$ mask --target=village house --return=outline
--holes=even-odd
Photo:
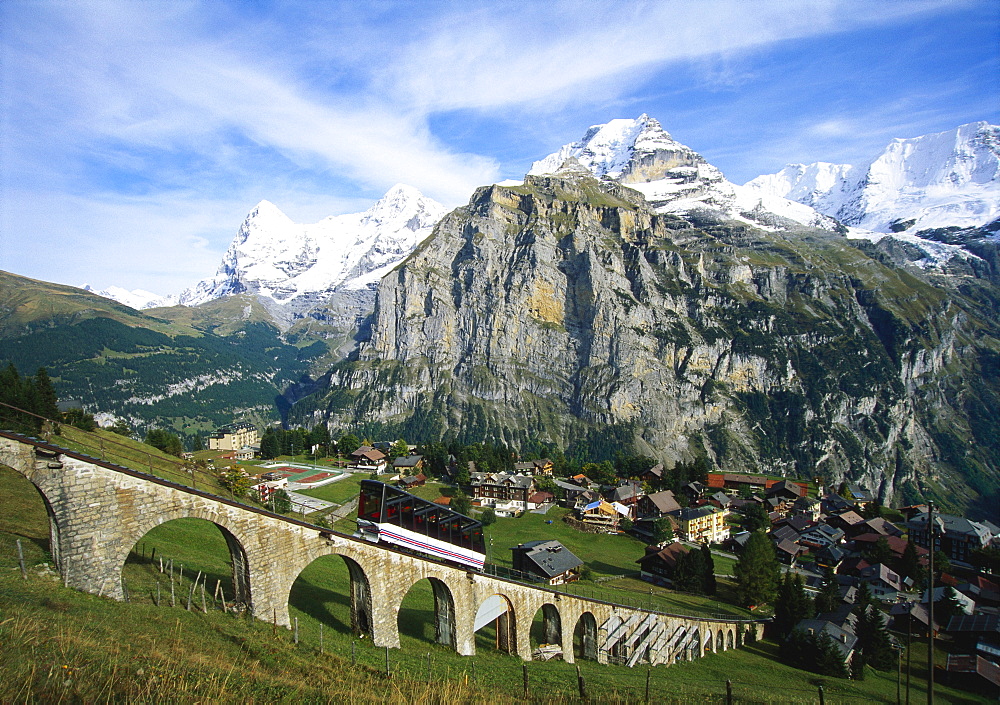
[[[533,478],[529,476],[505,472],[491,473],[477,473],[472,474],[470,483],[473,499],[478,502],[481,506],[494,508],[498,514],[529,509],[528,500],[535,493],[536,489]]]
[[[678,558],[692,550],[680,542],[673,542],[664,547],[652,546],[646,547],[644,556],[636,561],[640,566],[640,575],[641,579],[660,585],[671,586]]]
[[[670,513],[682,509],[671,490],[664,490],[656,493],[643,496],[638,500],[637,507],[637,514],[641,517],[660,517]]]
[[[681,535],[690,541],[713,543],[721,543],[729,537],[729,529],[724,520],[725,512],[711,505],[707,505],[696,508],[684,508],[673,513],[678,521]]]
[[[766,490],[765,496],[769,498],[778,497],[793,502],[798,499],[806,496],[807,490],[805,485],[786,480],[781,480],[769,485]]]
[[[583,562],[557,540],[540,540],[521,544],[511,549],[513,569],[542,579],[550,585],[563,584],[578,580]]]
[[[904,578],[884,564],[880,563],[860,569],[859,578],[861,582],[867,583],[872,596],[882,601],[894,602],[899,599],[900,593],[904,593],[911,587],[912,581],[908,578]]]
[[[393,469],[401,474],[407,474],[414,475],[420,472],[424,467],[425,462],[422,455],[409,455],[397,457],[393,462]]]
[[[825,523],[821,523],[802,532],[800,540],[806,546],[816,549],[828,546],[837,546],[843,541],[845,534],[843,530]]]
[[[553,472],[553,463],[549,458],[538,459],[514,463],[514,472],[520,474],[552,476]]]
[[[935,513],[935,521],[938,527],[935,531],[936,547],[945,552],[949,559],[967,564],[971,553],[990,544],[995,535],[988,523],[971,521],[962,517]],[[928,513],[917,514],[907,522],[910,538],[919,546],[929,548]]]
[[[662,481],[664,477],[664,469],[662,464],[658,464],[640,474],[638,478],[640,481],[648,483],[654,487],[659,485]]]
[[[370,446],[363,445],[349,455],[349,467],[359,470],[366,470],[372,472],[383,473],[387,465],[387,456],[381,451]]]
[[[624,481],[611,491],[607,498],[609,502],[617,502],[626,506],[631,506],[636,504],[645,493],[640,483],[632,481]]]
[[[577,510],[578,519],[584,523],[604,529],[609,533],[613,533],[617,532],[618,523],[621,516],[616,508],[612,504],[607,502],[602,499],[598,499],[582,507]]]
[[[405,490],[410,491],[418,487],[425,485],[427,478],[423,473],[415,475],[404,476],[397,482],[397,486]]]
[[[238,422],[221,427],[207,437],[209,450],[217,450],[236,451],[250,447],[259,447],[260,438],[258,430],[254,424],[247,422]]]
[[[794,515],[807,517],[811,522],[818,522],[821,514],[821,501],[807,496],[803,496],[795,500],[792,504],[791,511]]]
[[[847,490],[849,497],[854,503],[856,507],[863,509],[875,500],[874,494],[869,490],[856,483],[852,483],[847,485]]]

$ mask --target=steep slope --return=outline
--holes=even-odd
[[[885,497],[943,496],[956,508],[996,491],[1000,465],[1000,398],[995,371],[1000,360],[996,319],[978,318],[971,303],[877,259],[843,238],[825,231],[769,232],[698,211],[683,218],[652,209],[638,192],[609,180],[598,181],[578,167],[527,178],[522,186],[480,188],[467,206],[448,214],[429,239],[379,285],[371,337],[355,360],[333,367],[327,392],[303,399],[291,412],[307,423],[325,418],[336,428],[353,427],[409,438],[503,439],[517,446],[530,438],[558,443],[578,457],[606,458],[621,450],[646,453],[670,462],[705,454],[718,467],[867,480]]]
[[[878,232],[917,231],[951,226],[978,227],[1000,218],[1000,127],[977,121],[952,130],[908,139],[895,139],[873,160],[859,167],[820,163],[809,165],[789,165],[776,174],[760,176],[744,185],[762,195],[785,197],[810,206],[849,225]]]
[[[836,223],[811,208],[778,195],[745,188],[727,181],[721,171],[709,163],[698,153],[673,139],[655,119],[644,114],[636,119],[620,119],[591,127],[581,139],[534,163],[528,174],[537,175],[556,172],[568,159],[573,159],[595,176],[628,185],[644,194],[649,202],[658,212],[683,214],[694,211],[703,211],[770,229],[804,225],[835,229]]]

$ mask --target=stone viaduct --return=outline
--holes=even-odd
[[[429,578],[435,598],[436,640],[463,655],[475,654],[475,628],[496,619],[498,647],[525,660],[531,659],[530,626],[537,612],[542,609],[546,643],[561,644],[565,661],[584,657],[602,662],[667,664],[737,647],[748,637],[760,638],[763,627],[761,620],[725,621],[647,611],[574,596],[441,563],[267,512],[16,434],[0,431],[0,462],[28,478],[42,495],[50,521],[51,551],[58,569],[70,587],[123,600],[122,571],[128,554],[147,532],[165,522],[189,516],[206,520],[218,526],[229,547],[236,600],[259,619],[289,626],[288,598],[293,583],[304,568],[321,556],[340,555],[349,569],[352,629],[369,636],[377,646],[400,647],[397,616],[402,600],[416,581]]]

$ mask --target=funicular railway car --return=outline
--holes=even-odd
[[[485,560],[485,548],[482,524],[464,515],[379,481],[364,479],[361,483],[357,523],[360,536],[372,542],[384,542],[467,567],[482,570]]]

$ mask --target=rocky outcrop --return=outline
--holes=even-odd
[[[633,189],[571,169],[527,178],[522,186],[488,186],[442,220],[430,238],[379,283],[369,339],[350,361],[332,368],[327,388],[300,401],[293,412],[301,420],[327,418],[333,427],[364,427],[416,440],[427,438],[495,439],[518,445],[530,438],[548,441],[597,459],[619,450],[646,453],[669,463],[704,455],[721,468],[868,480],[886,499],[902,491],[916,497],[948,491],[955,505],[973,500],[997,479],[996,421],[972,422],[969,399],[1000,412],[996,378],[973,386],[977,366],[989,365],[998,346],[995,323],[970,319],[963,298],[897,268],[834,233],[816,229],[770,232],[712,216],[659,214]],[[978,445],[967,453],[988,481],[978,490],[963,478],[953,446]]]

